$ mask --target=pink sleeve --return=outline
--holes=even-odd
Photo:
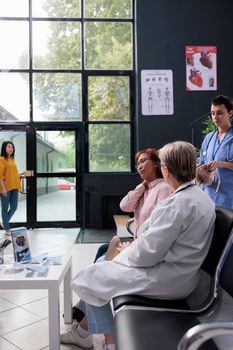
[[[156,204],[160,203],[160,202],[168,197],[172,192],[170,187],[169,186],[165,186],[163,187],[159,190],[157,199]]]
[[[135,189],[131,191],[124,197],[120,203],[120,208],[124,211],[128,212],[135,211],[138,205],[138,203],[142,195],[143,195],[145,191],[145,187],[142,183],[135,188]]]

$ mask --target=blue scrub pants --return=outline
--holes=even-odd
[[[86,315],[88,323],[88,332],[91,334],[105,333],[104,334],[112,333],[115,331],[113,315],[110,303],[104,305],[99,307],[88,304],[82,300],[80,300],[79,307],[84,313]],[[105,260],[105,256],[101,256],[96,262],[100,262]]]
[[[7,196],[1,195],[2,215],[3,227],[5,230],[9,230],[10,228],[9,222],[11,218],[15,212],[17,208],[18,204],[18,189],[15,189],[8,192],[7,191]]]
[[[99,307],[88,304],[85,302],[81,300],[79,305],[80,309],[84,312],[87,318],[88,324],[88,332],[91,334],[105,333],[103,334],[113,333],[115,330],[114,325],[114,321],[110,303],[107,304]]]

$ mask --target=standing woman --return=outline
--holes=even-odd
[[[135,158],[136,167],[140,176],[142,180],[142,183],[138,185],[135,189],[131,191],[124,197],[120,203],[120,207],[123,211],[128,212],[134,212],[134,224],[135,238],[137,238],[139,229],[143,222],[147,220],[155,206],[157,204],[169,196],[172,192],[172,191],[169,185],[163,178],[162,171],[161,173],[160,163],[157,150],[153,148],[147,148],[136,153]]]
[[[18,194],[21,189],[21,185],[20,178],[16,164],[14,159],[15,149],[14,144],[10,141],[5,141],[2,145],[0,161],[0,191],[2,210],[2,225],[6,232],[4,233],[9,236],[11,232],[9,222],[16,210],[18,205]]]
[[[206,136],[202,144],[200,152],[200,164],[206,164],[206,171],[216,171],[218,177],[213,177],[211,185],[203,184],[203,189],[213,200],[218,207],[233,209],[233,128],[230,119],[233,113],[233,102],[230,97],[219,95],[212,100],[211,107],[211,114],[213,122],[217,129]],[[219,186],[219,190],[218,187],[218,181],[220,181]]]

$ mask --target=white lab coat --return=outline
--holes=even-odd
[[[165,200],[156,206],[150,217],[143,225],[140,237],[111,261],[106,261],[90,265],[76,275],[72,283],[73,290],[83,300],[92,305],[101,306],[109,302],[112,297],[128,294],[135,294],[164,299],[177,299],[185,297],[193,291],[198,281],[198,271],[208,251],[212,237],[215,219],[215,205],[208,195],[189,182],[181,186]]]

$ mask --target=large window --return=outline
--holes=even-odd
[[[83,150],[86,161],[86,171],[95,172],[119,172],[131,170],[131,140],[133,117],[132,107],[134,95],[133,91],[134,81],[134,57],[133,53],[134,31],[134,0],[9,0],[0,2],[0,44],[2,48],[0,58],[0,122],[29,123],[54,123],[81,124],[85,133]]]

